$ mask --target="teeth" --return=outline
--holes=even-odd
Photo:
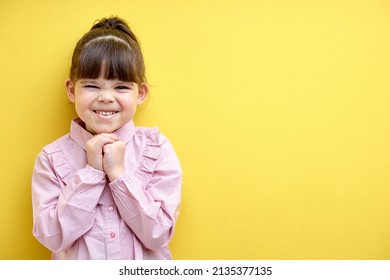
[[[110,116],[116,114],[116,112],[114,111],[95,111],[96,113],[101,115],[104,116]]]

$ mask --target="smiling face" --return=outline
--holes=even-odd
[[[148,93],[148,87],[146,83],[144,59],[137,39],[126,23],[117,17],[108,19],[103,19],[94,25],[77,43],[73,53],[69,77],[66,81],[66,87],[70,101],[75,103],[75,108],[79,117],[85,124],[86,129],[93,134],[108,133],[113,133],[131,120],[136,112],[137,106],[143,103]]]
[[[115,80],[109,80],[102,78],[96,79],[83,79],[77,80],[74,84],[70,79],[66,80],[66,87],[70,101],[75,104],[75,108],[78,115],[85,124],[88,131],[93,134],[108,133],[112,133],[130,121],[136,112],[137,106],[143,103],[148,93],[148,88],[146,84],[139,85],[133,82],[127,82]]]

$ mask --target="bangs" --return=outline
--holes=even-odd
[[[100,77],[109,80],[119,80],[129,82],[134,82],[138,83],[143,79],[138,76],[134,66],[138,65],[136,56],[128,45],[120,40],[117,39],[100,37],[95,40],[90,41],[84,48],[80,54],[79,60],[79,64],[76,71],[75,76],[76,79],[96,79]]]

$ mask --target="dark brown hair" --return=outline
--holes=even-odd
[[[111,80],[117,79],[122,81],[133,82],[139,84],[146,82],[144,61],[138,40],[127,24],[125,20],[117,17],[102,18],[94,24],[90,31],[85,34],[78,42],[74,50],[72,58],[72,63],[70,71],[70,79],[74,82],[80,79],[95,79],[101,76],[106,79]]]

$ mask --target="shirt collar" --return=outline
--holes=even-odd
[[[75,118],[71,123],[70,133],[70,137],[82,148],[86,151],[86,142],[95,136],[85,129],[85,125],[83,121],[79,118]],[[126,144],[131,140],[135,132],[135,126],[133,120],[132,120],[114,132],[120,139],[120,140]]]

